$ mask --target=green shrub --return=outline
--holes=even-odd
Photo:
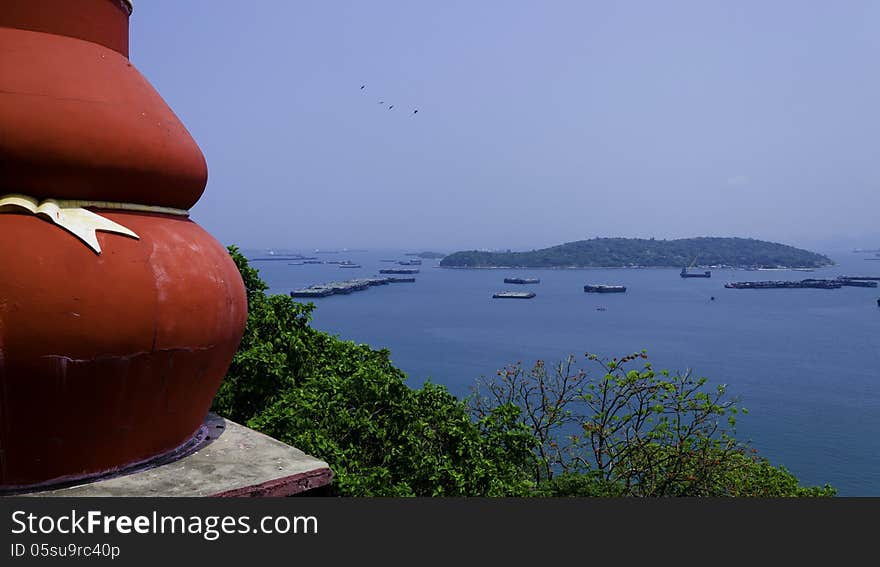
[[[265,284],[236,249],[229,249],[241,272],[248,292],[249,316],[244,338],[213,404],[216,412],[294,446],[329,463],[334,473],[333,490],[344,496],[487,496],[526,495],[531,487],[526,471],[532,456],[532,435],[518,422],[514,407],[500,407],[478,420],[471,419],[467,406],[440,386],[429,383],[418,389],[408,387],[404,373],[391,364],[388,352],[345,341],[308,327],[313,304],[301,305],[282,295],[265,296]]]

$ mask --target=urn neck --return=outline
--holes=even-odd
[[[130,0],[0,0],[0,26],[67,36],[97,43],[118,52],[127,57],[129,53],[129,17],[132,11],[132,4]]]

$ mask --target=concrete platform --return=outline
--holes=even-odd
[[[121,475],[72,486],[26,493],[19,496],[50,497],[190,497],[196,496],[231,497],[265,497],[292,496],[329,485],[332,479],[332,472],[327,464],[275,439],[214,414],[208,414],[204,426],[208,437],[191,452],[173,461]]]

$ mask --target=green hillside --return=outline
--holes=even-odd
[[[680,267],[689,266],[696,260],[695,266],[770,267],[798,267],[811,268],[833,265],[833,261],[823,255],[779,243],[744,238],[699,237],[683,239],[667,240],[624,238],[598,238],[567,243],[543,249],[518,252],[459,251],[444,257],[439,264],[444,267],[619,267],[635,266],[656,267]]]

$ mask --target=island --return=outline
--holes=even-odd
[[[823,255],[784,244],[747,238],[729,237],[698,237],[669,240],[630,238],[597,238],[572,242],[537,250],[515,252],[461,251],[445,256],[440,262],[440,267],[459,268],[569,268],[592,267],[664,267],[757,268],[817,268],[835,264],[831,259]]]

